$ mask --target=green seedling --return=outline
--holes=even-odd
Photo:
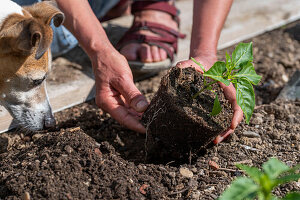
[[[220,113],[222,109],[216,93],[212,89],[212,85],[218,82],[222,82],[227,86],[229,86],[231,82],[236,88],[236,94],[237,102],[243,111],[247,123],[249,123],[251,117],[254,109],[255,103],[255,96],[254,92],[253,85],[257,85],[261,80],[261,76],[257,75],[253,65],[253,61],[252,42],[250,43],[239,43],[236,47],[231,56],[226,53],[226,62],[221,61],[217,61],[210,69],[206,71],[204,67],[198,62],[193,58],[191,58],[196,64],[200,66],[203,71],[203,85],[201,89],[192,97],[195,98],[205,90],[209,90],[216,94],[212,111],[209,115],[214,116]],[[209,82],[206,80],[206,76],[214,80],[214,81]]]
[[[291,168],[276,158],[271,158],[262,165],[262,170],[255,167],[251,167],[246,165],[238,164],[237,165],[238,168],[245,171],[245,173],[250,177],[239,177],[233,181],[229,188],[220,196],[218,200],[249,200],[253,199],[264,200],[300,200],[300,193],[294,192],[289,193],[283,198],[276,197],[272,194],[272,190],[280,185],[293,181],[297,181],[300,177],[299,168],[300,170],[300,164],[296,165],[295,167]]]

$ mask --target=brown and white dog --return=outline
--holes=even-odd
[[[50,47],[53,36],[53,32],[50,26],[52,19],[55,26],[58,27],[63,23],[64,17],[63,13],[55,6],[53,2],[47,1],[37,3],[31,6],[22,7],[9,0],[1,0],[0,3],[0,102],[10,113],[18,124],[28,130],[34,131],[53,126],[55,122],[49,102],[46,90],[46,86],[45,79],[49,70],[51,69],[51,54]]]

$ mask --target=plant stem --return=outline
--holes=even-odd
[[[203,84],[205,85],[192,97],[194,99],[202,92],[210,86],[218,82],[219,81],[214,80],[216,81],[213,81],[207,84]],[[204,78],[205,80],[205,77]]]

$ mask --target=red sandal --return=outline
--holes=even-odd
[[[143,21],[145,22],[134,22],[131,27],[120,40],[117,45],[118,50],[122,49],[126,44],[134,42],[139,43],[145,43],[150,45],[154,45],[165,50],[167,53],[168,58],[164,61],[148,63],[144,63],[140,61],[128,61],[131,68],[134,74],[138,74],[140,79],[141,75],[145,77],[144,75],[149,76],[156,74],[162,70],[170,68],[174,59],[174,56],[177,52],[177,48],[178,38],[183,38],[186,36],[177,31],[162,24],[151,22]],[[179,25],[178,11],[175,6],[171,5],[167,2],[143,1],[137,1],[132,4],[131,10],[132,14],[145,10],[156,10],[164,12],[170,14],[177,23]],[[150,36],[135,32],[139,30],[148,30],[154,33],[160,36]],[[173,52],[171,48],[175,49]]]

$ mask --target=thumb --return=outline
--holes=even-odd
[[[186,61],[181,61],[176,64],[176,67],[182,68],[186,68],[191,67],[195,68],[196,71],[203,73],[203,71],[200,66],[199,66],[196,64],[191,60],[184,60]]]
[[[134,83],[132,78],[128,76],[123,76],[122,78],[118,78],[118,79],[111,82],[114,89],[118,91],[124,97],[126,101],[130,106],[132,108],[136,111],[139,112],[144,112],[147,108],[149,104],[148,103],[146,99],[137,88]]]

